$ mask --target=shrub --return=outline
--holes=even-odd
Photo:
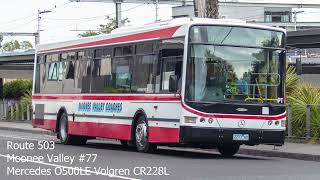
[[[292,111],[293,119],[292,123],[293,131],[292,131],[295,136],[300,137],[304,137],[306,132],[306,110],[307,105],[311,105],[311,124],[310,122],[311,130],[311,136],[314,138],[319,138],[320,134],[320,112],[319,108],[320,102],[320,90],[315,88],[308,84],[301,84],[303,85],[298,85],[297,87],[288,99],[289,104],[292,106]]]
[[[4,98],[9,99],[20,99],[27,91],[32,89],[32,81],[30,80],[15,80],[4,84],[3,89],[3,94]]]
[[[30,111],[30,109],[32,102],[32,92],[30,88],[29,90],[27,90],[21,98],[20,102],[19,103],[19,111],[16,111],[15,107],[13,110],[12,117],[11,114],[11,109],[9,110],[7,118],[9,120],[13,120],[21,118],[22,113],[25,118],[26,118],[28,114],[27,110],[28,111]]]
[[[297,87],[299,79],[298,74],[297,76],[295,67],[292,66],[288,66],[287,64],[286,69],[286,95],[289,96],[292,94]]]

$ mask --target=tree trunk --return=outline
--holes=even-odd
[[[211,18],[218,19],[219,18],[218,5],[218,0],[206,0],[206,16],[207,18]]]
[[[217,19],[219,17],[218,8],[218,0],[194,0],[194,9],[195,17],[209,18],[213,18]]]

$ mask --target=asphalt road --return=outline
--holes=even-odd
[[[198,179],[231,180],[299,180],[313,180],[320,179],[320,163],[316,162],[277,158],[256,157],[252,156],[237,155],[233,158],[224,158],[214,151],[206,151],[190,149],[160,147],[155,153],[151,154],[138,153],[132,148],[125,148],[115,141],[90,140],[86,146],[75,146],[59,144],[53,136],[7,131],[0,130],[0,179],[5,180],[28,179],[32,180],[75,179],[79,180],[86,179],[175,179]],[[38,143],[45,144],[46,149],[51,147],[47,146],[49,141],[54,141],[54,149],[40,150]],[[53,156],[61,154],[65,156],[65,162],[50,161]],[[85,154],[85,161],[80,163],[80,154]],[[25,175],[31,173],[40,174],[40,170],[42,175]],[[18,146],[21,148],[30,148],[23,150],[19,149],[15,150]],[[24,146],[25,142],[29,142],[28,146]],[[30,144],[35,146],[33,150]],[[38,158],[43,156],[43,160]],[[112,173],[117,171],[117,175]],[[150,175],[144,175],[143,172],[145,173]],[[71,164],[72,157],[74,158]]]

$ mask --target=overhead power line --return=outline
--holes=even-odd
[[[35,18],[31,20],[22,24],[16,25],[12,27],[6,28],[3,30],[17,29],[21,28],[19,27],[24,27],[29,24],[37,20],[39,18]]]
[[[111,13],[99,16],[93,17],[89,17],[89,19],[85,18],[79,18],[74,21],[76,21],[87,22],[93,21],[100,18],[107,18],[109,16],[116,14],[116,12],[112,12],[114,13]],[[126,9],[121,11],[121,12],[125,12],[130,11],[137,8],[142,7],[142,6],[150,4],[151,3],[143,3],[145,4],[140,4],[131,8]],[[49,28],[50,30],[59,29],[63,27],[66,27],[77,24],[78,23],[70,23],[72,24],[57,26],[50,28]]]
[[[29,15],[21,17],[14,19],[4,22],[0,22],[1,26],[10,24],[25,20],[29,18],[35,16],[36,18],[37,14],[38,13],[30,13]],[[52,10],[64,7],[66,5],[71,3],[73,2],[68,2],[64,3],[60,5],[55,6],[52,8],[48,10]],[[35,20],[34,18],[33,20],[32,20],[29,22],[19,25],[20,26],[26,25],[27,24]],[[14,28],[9,28],[11,29],[15,29],[17,26],[12,27]]]

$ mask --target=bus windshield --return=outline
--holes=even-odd
[[[226,102],[230,101],[251,102],[283,103],[284,89],[283,84],[284,62],[285,58],[284,41],[284,33],[275,31],[240,27],[218,26],[194,26],[190,29],[189,48],[187,68],[185,97],[186,101],[201,102]]]

